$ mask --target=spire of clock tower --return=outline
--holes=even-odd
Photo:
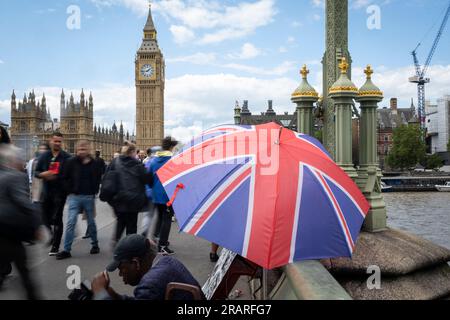
[[[153,21],[152,16],[151,5],[151,1],[149,1],[149,12],[148,16],[147,21],[144,28],[144,32],[147,32],[156,31]]]
[[[151,3],[149,1],[149,11],[146,23],[143,30],[144,35],[143,40],[143,41],[139,50],[138,53],[159,53],[160,51],[157,41],[157,33],[153,20],[151,7]]]
[[[135,68],[136,102],[136,142],[139,149],[145,150],[151,147],[160,145],[164,135],[164,101],[165,75],[165,64],[163,54],[159,47],[157,39],[157,33],[152,15],[151,5],[149,2],[149,10],[147,20],[143,30],[143,38],[142,43],[136,55]]]

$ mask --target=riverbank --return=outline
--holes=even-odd
[[[387,185],[385,186],[392,187],[385,191],[387,192],[439,192],[436,187],[436,185],[444,185],[448,182],[450,182],[450,175],[444,174],[433,174],[429,175],[422,174],[418,175],[414,175],[408,176],[404,175],[400,176],[386,176],[382,178],[382,182],[383,182]]]

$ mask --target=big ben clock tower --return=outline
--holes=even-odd
[[[136,102],[136,139],[137,147],[142,150],[155,146],[159,146],[164,136],[164,114],[165,64],[163,55],[158,45],[157,38],[157,33],[152,18],[151,5],[150,3],[148,16],[144,31],[144,36],[141,46],[136,55],[135,68]]]

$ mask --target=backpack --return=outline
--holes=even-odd
[[[148,200],[145,194],[145,187],[141,183],[136,175],[121,163],[120,159],[116,159],[112,166],[105,175],[102,184],[100,196],[100,200],[106,202],[119,211],[133,212],[142,210],[148,203]]]
[[[120,187],[120,173],[114,169],[116,160],[114,160],[110,168],[106,172],[102,180],[100,193],[99,196],[100,200],[104,202],[111,203],[119,191]]]

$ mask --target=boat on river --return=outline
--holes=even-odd
[[[392,186],[388,186],[385,182],[381,182],[381,186],[382,192],[388,192],[392,191]]]
[[[450,182],[448,182],[444,185],[437,185],[435,186],[438,191],[443,192],[450,192]]]

